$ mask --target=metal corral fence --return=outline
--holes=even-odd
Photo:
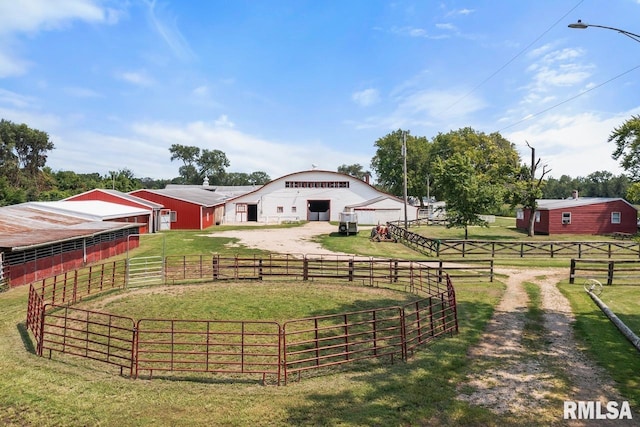
[[[471,256],[506,257],[539,257],[552,258],[556,257],[569,258],[598,257],[610,258],[619,257],[640,258],[640,242],[634,241],[587,241],[579,242],[557,241],[503,241],[465,240],[432,239],[418,234],[405,229],[397,223],[387,223],[391,234],[402,243],[413,249],[430,256],[452,256],[467,257]]]
[[[131,264],[125,260],[104,264],[51,277],[30,285],[26,327],[33,333],[37,355],[51,357],[56,353],[70,354],[116,366],[122,375],[134,377],[162,372],[204,372],[234,374],[261,374],[263,382],[286,383],[290,375],[367,359],[382,358],[406,360],[419,347],[440,336],[457,333],[458,323],[455,293],[450,276],[442,268],[434,269],[420,262],[410,261],[309,257],[225,258],[217,256],[183,256],[164,259],[166,283],[249,279],[266,280],[271,277],[301,280],[341,279],[367,286],[383,286],[415,293],[420,299],[405,305],[291,320],[282,324],[266,321],[191,320],[179,319],[135,319],[102,312],[79,309],[71,306],[83,299],[109,290],[127,287],[127,266]]]
[[[572,259],[570,267],[570,283],[574,284],[576,279],[595,279],[604,282],[608,285],[612,285],[615,277],[616,280],[628,284],[637,284],[640,277],[640,260],[622,259],[611,260],[597,259]]]

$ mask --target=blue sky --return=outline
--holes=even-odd
[[[640,0],[435,1],[319,0],[264,1],[106,0],[22,0],[0,2],[0,117],[47,132],[55,145],[46,164],[54,170],[102,173],[128,167],[137,177],[170,178],[177,176],[180,163],[170,161],[169,147],[174,143],[224,151],[231,162],[228,172],[266,171],[272,178],[313,167],[335,171],[339,165],[359,163],[369,170],[376,140],[400,128],[428,138],[467,126],[486,133],[499,132],[516,145],[525,162],[529,162],[528,140],[554,176],[584,176],[599,170],[621,173],[606,137],[640,109],[640,63],[640,43],[613,31],[598,28],[570,29],[566,25],[580,19],[588,23],[609,26],[640,34]]]

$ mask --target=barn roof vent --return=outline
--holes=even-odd
[[[577,200],[578,198],[578,192],[577,190],[573,190],[572,193],[572,199]]]
[[[205,176],[204,181],[203,179],[203,184],[201,185],[205,186],[209,186],[209,181],[208,177]]]

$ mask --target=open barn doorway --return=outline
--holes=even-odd
[[[308,200],[307,221],[330,221],[330,200]]]

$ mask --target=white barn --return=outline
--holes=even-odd
[[[225,205],[224,223],[279,223],[287,221],[339,221],[339,213],[346,211],[357,212],[359,224],[375,224],[404,219],[404,200],[380,191],[368,183],[352,176],[332,171],[309,170],[290,174],[274,180],[248,193],[229,199]],[[418,210],[416,206],[407,205],[407,219],[417,219]]]

